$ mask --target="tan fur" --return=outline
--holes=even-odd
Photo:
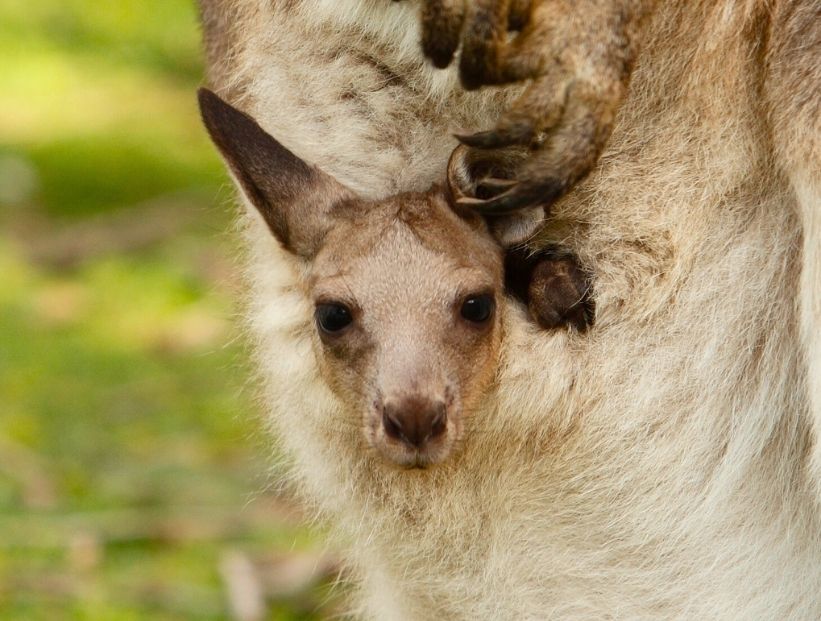
[[[512,301],[507,309],[502,361],[492,393],[465,429],[462,449],[436,468],[404,472],[361,448],[360,429],[343,424],[351,415],[321,377],[305,322],[312,312],[294,270],[263,225],[249,219],[251,299],[249,315],[273,426],[289,454],[305,495],[338,527],[362,582],[361,616],[374,619],[818,619],[821,615],[821,523],[811,462],[819,463],[821,344],[819,340],[819,80],[818,8],[812,0],[671,1],[660,3],[604,156],[588,178],[556,206],[541,236],[544,245],[559,241],[576,251],[595,276],[597,323],[587,334],[539,332]],[[306,0],[271,10],[269,0],[245,0],[255,15],[242,27],[232,74],[216,85],[245,103],[265,127],[302,155],[371,197],[424,187],[443,176],[451,126],[490,127],[506,96],[460,93],[453,72],[438,74],[421,60],[414,7],[375,0]]]
[[[771,135],[779,172],[786,177],[793,194],[802,230],[802,265],[799,300],[803,350],[806,357],[808,389],[815,433],[813,464],[821,498],[821,98],[818,93],[821,82],[821,6],[812,3],[786,2],[775,6],[771,40],[772,52],[767,56],[768,70],[763,90],[772,124]]]

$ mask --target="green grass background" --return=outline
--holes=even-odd
[[[252,400],[253,390],[233,315],[237,289],[231,234],[231,194],[224,171],[200,125],[194,96],[202,74],[196,11],[192,0],[0,0],[0,619],[42,620],[232,619],[221,566],[233,553],[268,571],[275,583],[279,566],[296,556],[322,558],[289,501],[271,491],[270,450]],[[291,593],[268,596],[265,619],[319,619],[332,609],[326,586],[306,582]]]

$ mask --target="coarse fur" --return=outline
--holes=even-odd
[[[300,264],[289,261],[253,210],[248,211],[250,302],[248,311],[273,429],[283,442],[304,495],[339,529],[361,583],[359,616],[378,620],[453,619],[816,619],[821,617],[821,524],[818,481],[821,477],[821,231],[819,131],[821,16],[814,0],[659,1],[608,146],[593,172],[553,208],[536,245],[564,244],[595,276],[597,324],[586,333],[539,331],[516,302],[508,302],[500,366],[489,397],[465,428],[461,450],[444,463],[425,470],[399,470],[365,448],[357,420],[324,381],[310,341],[312,306],[299,286]],[[204,0],[212,85],[300,155],[373,199],[403,190],[421,190],[442,177],[454,130],[490,127],[517,91],[463,93],[454,70],[437,72],[422,59],[414,5],[367,0],[237,0],[217,3]]]

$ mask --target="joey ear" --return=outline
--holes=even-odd
[[[318,251],[325,234],[331,226],[331,212],[336,204],[355,197],[351,191],[315,166],[310,166],[291,152],[261,128],[255,120],[224,101],[209,89],[201,88],[198,92],[199,105],[204,124],[241,190],[249,201],[257,208],[271,231],[286,250],[308,259]]]
[[[471,208],[481,205],[483,201],[503,192],[515,184],[516,171],[529,155],[527,148],[515,147],[503,149],[475,149],[461,144],[455,148],[450,157],[447,169],[447,183],[454,210],[462,216],[467,212],[478,213]],[[484,216],[491,231],[501,245],[506,248],[520,244],[532,237],[541,227],[545,216],[544,209],[539,206],[522,209],[514,214]]]

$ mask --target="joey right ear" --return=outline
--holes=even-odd
[[[532,319],[543,329],[555,329],[569,326],[580,332],[585,332],[595,322],[595,304],[592,275],[584,269],[575,255],[568,250],[557,247],[548,247],[536,252],[523,247],[508,250],[505,257],[505,284],[507,292],[525,304]]]
[[[261,214],[271,231],[287,251],[309,259],[317,252],[326,233],[330,229],[333,209],[339,203],[355,197],[350,190],[316,167],[310,166],[291,152],[261,128],[255,120],[224,101],[210,90],[202,88],[197,92],[203,122],[242,192]]]
[[[515,178],[518,167],[525,162],[530,154],[528,149],[520,147],[513,147],[502,149],[475,149],[462,144],[455,148],[450,157],[447,169],[447,182],[453,206],[456,211],[463,214],[467,211],[474,213],[481,213],[478,209],[474,211],[474,207],[481,206],[484,201],[505,191],[516,184]],[[506,248],[522,244],[540,229],[545,216],[544,209],[539,206],[523,209],[511,214],[484,216],[491,231],[501,245]]]

